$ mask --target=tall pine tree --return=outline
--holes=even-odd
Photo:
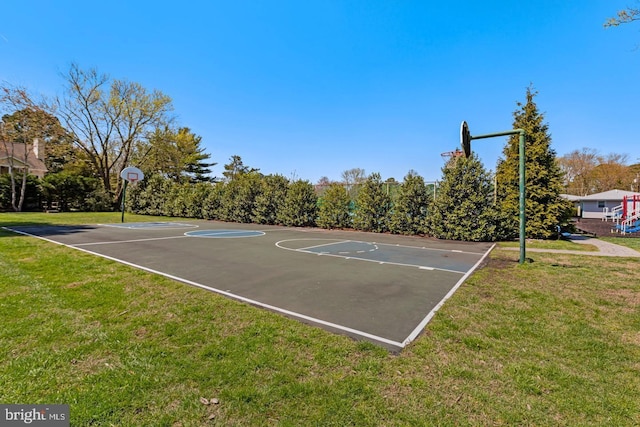
[[[391,200],[388,194],[384,190],[382,181],[379,173],[372,173],[366,180],[360,189],[356,200],[356,204],[353,221],[353,226],[356,230],[379,232],[384,232],[388,231],[389,215],[391,207]]]
[[[503,232],[503,221],[493,202],[491,178],[480,161],[474,155],[468,158],[454,157],[443,169],[443,175],[437,197],[429,207],[429,213],[426,219],[430,235],[441,239],[472,241],[489,241],[500,240],[504,237]]]
[[[566,201],[559,196],[562,190],[562,173],[556,160],[556,153],[551,147],[551,138],[548,127],[534,100],[537,93],[529,86],[526,93],[526,104],[517,103],[518,108],[514,113],[513,129],[520,128],[526,130],[525,154],[526,176],[526,237],[531,238],[549,238],[553,236],[557,225],[566,222],[570,215],[570,207]],[[519,135],[512,135],[503,151],[504,158],[498,162],[496,174],[498,202],[502,211],[509,220],[510,234],[514,238],[517,234],[519,219]]]
[[[412,170],[405,177],[403,183],[400,185],[391,216],[390,225],[391,232],[395,233],[411,235],[419,234],[424,232],[428,208],[433,198],[431,194],[428,190],[423,178],[417,174],[418,173]]]

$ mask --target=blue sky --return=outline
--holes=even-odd
[[[172,98],[177,121],[202,136],[205,149],[216,163],[213,174],[220,176],[231,155],[240,155],[246,165],[271,173],[317,181],[322,175],[338,181],[342,171],[357,167],[401,180],[411,168],[430,181],[441,179],[442,153],[458,148],[460,122],[466,119],[473,135],[511,130],[514,111],[531,83],[539,93],[536,101],[550,128],[554,148],[559,156],[584,146],[606,153],[628,154],[630,163],[640,162],[638,130],[640,105],[640,23],[604,30],[603,21],[633,3],[628,0],[438,1],[313,0],[297,1],[114,1],[106,2],[9,0],[0,6],[0,79],[49,96],[63,93],[64,75],[73,61],[84,69],[94,67],[110,76],[137,82],[149,89],[158,89]],[[494,169],[506,138],[475,140],[472,147],[488,169]]]

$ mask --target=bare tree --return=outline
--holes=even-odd
[[[626,164],[629,156],[622,154],[612,154],[600,157],[598,166],[590,173],[594,192],[601,192],[616,189],[626,189],[631,187],[633,178],[630,169]]]
[[[598,154],[596,150],[584,147],[580,150],[575,150],[557,159],[564,176],[564,183],[566,191],[572,194],[583,196],[587,195],[592,189],[590,188],[589,177],[594,168],[598,165]]]
[[[605,28],[617,26],[635,21],[640,21],[640,8],[626,7],[628,8],[618,11],[616,16],[608,19],[604,24]]]
[[[357,195],[358,186],[366,181],[366,177],[365,170],[361,168],[354,168],[347,170],[343,171],[341,175],[343,182],[351,198],[354,200]]]
[[[150,92],[137,83],[114,79],[104,74],[99,74],[96,69],[82,70],[74,63],[65,77],[67,84],[65,98],[57,100],[61,120],[73,136],[74,142],[87,156],[101,180],[105,189],[114,196],[114,202],[120,197],[123,183],[119,176],[122,169],[128,165],[137,143],[155,128],[165,124],[171,120],[168,114],[172,109],[171,98],[156,90]]]
[[[36,141],[43,136],[43,123],[36,118],[43,116],[36,114],[28,114],[46,111],[45,101],[35,102],[25,88],[11,86],[3,83],[0,87],[0,112],[2,116],[0,123],[0,147],[5,154],[3,158],[7,171],[10,177],[11,197],[11,206],[14,211],[22,211],[26,194],[27,182],[31,160],[35,157],[33,141]]]
[[[631,168],[627,166],[628,158],[626,154],[611,153],[606,155],[600,155],[595,149],[583,148],[579,150],[575,150],[568,154],[559,158],[558,162],[564,174],[565,192],[582,196],[590,194],[620,188],[629,188],[632,184],[633,176]]]

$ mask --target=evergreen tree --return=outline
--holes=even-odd
[[[429,228],[429,234],[442,239],[470,241],[491,241],[503,238],[500,214],[493,204],[493,196],[491,178],[484,168],[482,164],[474,155],[469,158],[460,157],[454,158],[443,168],[443,176],[436,199],[431,204],[427,221]]]
[[[414,171],[410,171],[405,177],[403,183],[399,186],[397,198],[393,206],[393,212],[391,217],[390,228],[391,232],[395,233],[413,235],[425,232],[425,223],[427,216],[428,206],[432,199],[432,195],[428,190],[423,178]]]
[[[261,183],[261,176],[257,171],[244,174],[238,175],[231,181],[225,184],[225,189],[220,209],[220,219],[227,221],[246,223],[251,223],[255,205],[256,198],[262,190]]]
[[[284,202],[277,216],[278,221],[283,225],[292,226],[314,226],[317,212],[317,198],[313,186],[309,181],[298,180],[289,185]]]
[[[157,173],[145,177],[145,179],[137,183],[133,186],[129,186],[127,190],[127,200],[128,208],[133,212],[146,215],[166,215],[165,205],[174,183]]]
[[[256,196],[255,203],[252,215],[252,222],[260,224],[268,224],[272,225],[277,223],[277,214],[284,202],[289,184],[287,178],[281,175],[269,175],[262,178],[261,183],[261,190]]]
[[[538,111],[534,98],[538,94],[529,87],[526,94],[527,104],[518,103],[518,108],[514,113],[513,129],[520,128],[526,130],[525,154],[526,174],[526,237],[531,238],[549,238],[554,235],[557,225],[566,222],[570,215],[570,207],[566,201],[560,197],[563,186],[562,173],[556,160],[556,153],[551,148],[551,137],[548,130],[548,126],[544,121],[544,115]],[[518,234],[519,214],[519,135],[512,135],[503,151],[504,158],[498,162],[496,175],[498,200],[502,211],[510,221],[509,236],[514,237]]]
[[[334,228],[345,228],[350,227],[351,223],[350,208],[350,197],[344,185],[340,183],[331,183],[326,189],[322,197],[322,201],[319,210],[317,223],[320,227],[329,229]]]
[[[183,183],[214,182],[215,178],[209,176],[211,169],[216,163],[205,161],[211,158],[201,146],[202,138],[194,133],[188,127],[183,127],[176,130],[167,127],[156,129],[150,136],[148,142],[140,142],[133,163],[140,163],[143,170],[149,174],[158,173],[176,182]]]
[[[224,165],[225,170],[223,173],[226,182],[229,182],[245,174],[256,172],[259,172],[259,169],[249,167],[245,166],[240,156],[234,154],[230,159],[229,163]]]
[[[384,190],[382,181],[379,173],[372,173],[366,180],[361,187],[356,200],[356,205],[354,213],[353,225],[355,229],[366,231],[383,232],[388,231],[389,215],[391,202],[390,198]]]

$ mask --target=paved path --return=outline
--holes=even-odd
[[[567,254],[594,256],[632,257],[640,258],[640,252],[624,246],[581,235],[572,235],[570,240],[578,244],[589,244],[597,247],[599,251],[580,251],[566,250],[546,249],[526,248],[526,252],[541,252]],[[501,249],[514,250],[519,250],[519,248],[503,248]]]

